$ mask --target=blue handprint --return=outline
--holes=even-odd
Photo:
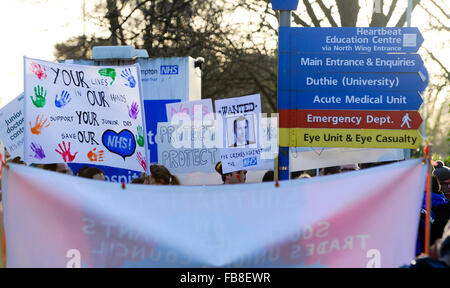
[[[128,83],[125,83],[125,85],[130,87],[133,88],[136,86],[136,81],[134,77],[131,72],[131,70],[129,67],[121,72],[121,77],[122,77],[128,81]]]
[[[57,93],[57,96],[56,94],[55,103],[56,107],[61,108],[68,104],[71,100],[70,94],[66,91],[64,90],[63,89],[59,98]]]

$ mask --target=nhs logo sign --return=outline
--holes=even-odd
[[[178,65],[161,65],[160,68],[160,74],[163,75],[177,75],[179,72]]]

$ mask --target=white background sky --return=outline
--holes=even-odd
[[[23,56],[50,61],[54,61],[54,45],[74,36],[82,35],[83,31],[83,0],[8,0],[2,2],[3,7],[0,12],[0,22],[2,42],[0,47],[2,64],[3,68],[0,71],[1,86],[0,95],[0,108],[23,91]],[[442,35],[438,32],[428,32],[424,35],[425,41],[424,46],[436,53],[445,66],[450,68],[450,57],[442,56],[449,53],[449,39],[442,39]],[[412,26],[417,26],[422,32],[426,29],[422,24],[426,22],[428,18],[418,9],[414,9]],[[85,33],[98,32],[98,28],[91,24],[87,23]],[[86,1],[86,12],[92,11],[92,1]],[[369,0],[364,0],[360,5],[364,7],[370,6],[366,2],[372,2]],[[408,0],[401,0],[398,5],[406,5]],[[245,17],[240,17],[242,23],[246,21]],[[434,68],[426,66],[428,70]],[[437,43],[443,43],[441,47]]]
[[[12,99],[23,92],[23,56],[53,61],[54,46],[55,44],[73,36],[82,35],[83,31],[83,20],[82,6],[83,0],[48,0],[44,1],[30,0],[8,0],[2,2],[2,8],[0,14],[1,37],[3,40],[0,47],[2,63],[3,69],[0,69],[1,88],[0,93],[0,107],[4,106]]]

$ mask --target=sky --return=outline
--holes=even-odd
[[[0,77],[2,85],[0,96],[0,107],[5,105],[23,91],[23,56],[50,61],[54,61],[54,45],[71,37],[83,34],[83,0],[10,0],[2,2],[3,6],[0,12],[0,23],[2,38],[10,41],[2,41],[0,48],[3,65],[7,69],[0,69]],[[442,49],[436,49],[436,40],[442,40],[442,35],[438,32],[427,32],[424,45],[437,54],[444,55],[449,53],[449,38],[444,43]],[[419,9],[415,9],[413,15],[413,25],[422,30],[422,23],[427,20]],[[98,33],[98,27],[88,22],[86,26],[86,34]],[[440,57],[445,67],[450,67],[450,57]],[[92,11],[92,1],[86,1],[86,11]],[[365,3],[371,0],[362,0],[361,7],[369,6]],[[407,1],[403,0],[398,2],[406,5]],[[245,17],[240,16],[241,21],[245,21]]]
[[[0,23],[2,39],[8,39],[11,41],[2,41],[0,48],[3,67],[8,67],[5,69],[0,69],[0,76],[2,87],[0,98],[0,107],[5,105],[16,96],[23,92],[23,56],[50,61],[54,61],[54,45],[59,42],[71,37],[83,34],[83,13],[82,6],[83,0],[47,0],[43,1],[31,0],[10,0],[6,1],[2,1],[2,8],[0,14]]]

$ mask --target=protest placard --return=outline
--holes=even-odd
[[[23,111],[24,99],[24,95],[20,94],[9,103],[0,110],[0,136],[2,141],[11,157],[12,158],[19,157],[22,159],[24,159],[24,115]]]
[[[216,131],[214,123],[201,122],[196,126],[188,121],[187,125],[166,122],[166,123],[158,122],[158,131],[156,137],[156,142],[158,145],[158,163],[167,167],[171,173],[211,172],[215,172],[215,165],[220,159],[220,149],[218,149],[215,141],[216,137]]]
[[[24,58],[25,90],[25,140],[24,157],[28,163],[57,163],[61,162],[88,163],[123,168],[139,171],[147,171],[146,140],[144,136],[145,126],[143,119],[143,109],[141,91],[139,65],[123,66],[118,67],[110,66],[104,67],[62,64],[33,59]]]
[[[273,163],[273,155],[269,159],[265,159],[261,156],[264,150],[261,145],[260,138],[263,134],[261,130],[261,102],[259,93],[254,95],[218,100],[215,101],[215,105],[217,116],[223,118],[218,120],[218,129],[223,132],[223,139],[221,153],[222,169],[223,173],[227,173],[245,169],[263,169],[268,166],[266,162]],[[274,167],[270,163],[268,167]],[[265,156],[271,156],[266,153]]]

